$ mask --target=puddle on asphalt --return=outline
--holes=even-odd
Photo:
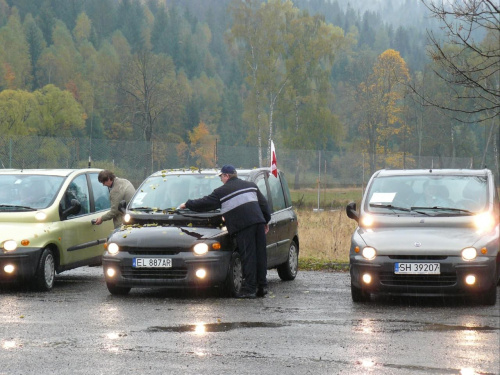
[[[204,333],[211,332],[227,332],[233,330],[245,328],[279,328],[287,325],[285,324],[276,323],[254,322],[233,322],[231,323],[220,323],[198,324],[165,327],[161,326],[154,326],[147,329],[148,332],[176,332],[178,333],[189,332],[198,333],[201,329]]]

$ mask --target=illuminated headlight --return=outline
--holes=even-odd
[[[466,248],[462,250],[462,259],[467,261],[475,259],[477,255],[477,251],[475,248],[469,247],[471,248]]]
[[[483,231],[488,231],[492,229],[494,225],[495,221],[493,215],[490,215],[492,214],[486,212],[475,216],[474,219],[475,226],[480,230]]]
[[[131,222],[130,221],[131,218],[130,213],[129,215],[128,213],[124,215],[123,220],[125,223]]]
[[[209,248],[207,244],[203,243],[199,243],[195,245],[193,249],[195,253],[195,254],[199,255],[203,255],[203,254],[207,253]]]
[[[3,247],[5,251],[13,251],[17,249],[17,242],[13,240],[8,240],[4,242]]]
[[[371,227],[373,224],[374,220],[373,216],[369,215],[364,215],[361,220],[361,224],[365,227]]]
[[[119,246],[115,243],[109,243],[107,247],[107,250],[109,254],[114,255],[118,253],[119,251]]]
[[[376,251],[374,248],[370,247],[366,247],[362,250],[362,254],[365,259],[369,260],[373,260],[376,256]]]
[[[46,213],[42,212],[37,212],[35,215],[36,220],[40,221],[44,221],[47,217]]]

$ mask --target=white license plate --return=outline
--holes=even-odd
[[[172,266],[172,259],[170,258],[133,258],[133,263],[132,267],[135,268],[171,268]]]
[[[395,263],[394,270],[394,274],[440,274],[440,263]]]

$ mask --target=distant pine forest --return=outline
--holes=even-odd
[[[424,101],[423,97],[431,98],[445,106],[460,97],[460,93],[450,89],[435,75],[439,68],[428,54],[428,32],[445,41],[446,36],[420,0],[392,0],[371,2],[338,0],[245,0],[0,0],[0,138],[33,136],[175,143],[179,161],[189,149],[191,164],[210,164],[214,144],[257,148],[259,165],[267,165],[271,140],[281,150],[321,150],[338,153],[366,153],[369,171],[384,167],[403,167],[403,155],[470,158],[476,167],[487,165],[498,173],[500,140],[498,119],[483,121],[480,114],[460,118]],[[473,109],[477,103],[470,99],[459,105]]]

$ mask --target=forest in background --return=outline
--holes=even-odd
[[[471,158],[477,167],[485,165],[498,168],[499,120],[483,121],[478,114],[462,121],[435,107],[426,105],[409,87],[413,87],[444,103],[456,100],[457,94],[438,79],[434,72],[440,68],[427,57],[427,33],[430,28],[440,37],[439,25],[429,17],[426,7],[419,1],[375,1],[367,8],[345,0],[245,1],[216,0],[0,0],[0,137],[27,136],[128,140],[161,141],[176,145],[175,153],[181,165],[189,160],[199,166],[213,166],[213,144],[257,147],[259,164],[265,165],[271,139],[280,148],[290,150],[322,150],[336,152],[365,152],[370,155],[369,169],[403,166],[404,155]],[[171,151],[156,148],[155,158],[167,158]],[[307,167],[296,157],[296,173]],[[461,105],[473,107],[477,104],[470,100]]]

